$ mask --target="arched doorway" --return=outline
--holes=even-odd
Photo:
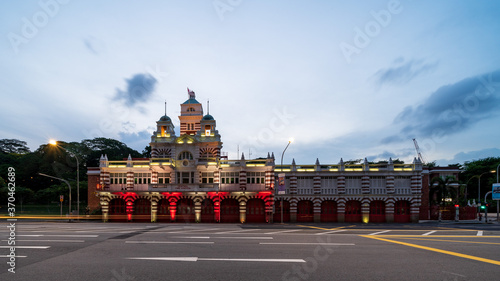
[[[239,205],[237,200],[235,199],[230,198],[222,200],[220,208],[221,208],[221,222],[224,223],[236,223],[240,222],[239,217]]]
[[[264,200],[258,198],[249,199],[246,205],[246,222],[251,223],[264,223],[266,222],[265,209],[265,205]]]
[[[322,202],[321,207],[321,222],[337,222],[337,204],[335,201],[331,200],[327,200]]]
[[[208,199],[203,200],[201,206],[201,222],[206,223],[211,223],[216,221],[215,219],[214,206],[214,202],[210,199],[206,198]]]
[[[298,202],[297,209],[297,222],[314,222],[313,203],[312,201],[307,200],[303,200]]]
[[[279,200],[275,200],[275,204],[274,213],[273,219],[274,223],[281,223],[281,202],[283,202],[283,222],[289,222],[290,220],[290,204],[288,201],[284,200],[283,201]]]
[[[125,222],[127,221],[126,208],[126,203],[124,199],[120,198],[114,198],[116,199],[112,199],[109,203],[109,221],[114,221]]]
[[[380,200],[375,200],[370,203],[370,207],[369,222],[378,223],[382,223],[386,221],[385,210],[385,202]]]
[[[171,222],[170,206],[170,202],[166,199],[162,199],[158,202],[157,207],[157,221],[160,222]]]
[[[195,209],[193,200],[188,198],[183,198],[177,201],[176,222],[195,222]]]
[[[346,201],[345,212],[345,222],[360,222],[362,221],[361,212],[361,202],[356,200]]]
[[[411,206],[410,202],[403,200],[399,201],[395,201],[394,211],[394,222],[399,223],[407,223],[411,222],[410,213],[410,206]]]
[[[133,219],[134,221],[143,222],[151,222],[151,204],[149,200],[144,198],[140,198],[136,200],[135,199],[134,206]]]

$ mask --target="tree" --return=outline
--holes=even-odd
[[[145,158],[151,158],[151,155],[152,149],[150,145],[149,145],[147,146],[146,146],[142,152],[142,156]]]
[[[429,201],[436,204],[440,206],[439,211],[439,220],[441,220],[442,215],[441,213],[442,209],[446,204],[445,198],[452,198],[452,202],[456,203],[458,199],[457,197],[458,193],[458,181],[452,176],[448,176],[444,179],[441,177],[434,177],[431,181],[431,185],[429,193]]]
[[[30,152],[29,148],[27,147],[27,143],[24,141],[19,140],[15,139],[0,139],[0,151],[1,151],[8,154],[12,153],[17,154],[25,154]]]
[[[480,179],[481,181],[481,194],[483,197],[486,192],[491,191],[492,184],[496,182],[496,173],[487,173],[491,171],[495,171],[499,163],[500,165],[500,157],[489,157],[473,161],[465,162],[463,166],[464,171],[460,177],[463,184],[467,184],[467,188],[468,198],[478,198],[478,179],[472,179],[473,177],[477,177],[482,174],[485,173]]]

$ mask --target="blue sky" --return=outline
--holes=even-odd
[[[115,138],[140,151],[148,144],[157,120],[164,114],[164,100],[178,132],[179,105],[188,98],[186,87],[193,89],[206,112],[206,101],[210,99],[210,109],[230,158],[236,158],[238,151],[260,158],[270,152],[280,155],[290,137],[296,139],[284,155],[286,164],[293,158],[300,164],[313,164],[317,157],[324,164],[367,157],[369,161],[386,160],[390,157],[410,161],[416,156],[412,138],[417,139],[425,159],[444,165],[492,156],[500,156],[499,129],[500,113],[500,1],[279,1],[215,0],[179,1],[100,1],[39,0],[39,1],[2,1],[0,33],[0,89],[3,99],[0,105],[0,138],[15,138],[27,141],[32,151],[52,138],[67,141],[77,141],[97,137]]]

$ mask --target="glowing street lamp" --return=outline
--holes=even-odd
[[[290,144],[294,141],[294,138],[290,138],[287,145],[284,150],[281,157],[281,172],[283,172],[283,159],[285,152]],[[283,195],[281,198],[281,224],[283,224]]]
[[[76,159],[77,165],[77,210],[78,218],[80,214],[79,209],[79,169],[79,161],[77,156],[76,155],[65,148],[59,145],[58,145],[56,140],[51,139],[49,142],[50,145],[56,146],[64,150],[74,157]],[[71,210],[70,211],[71,213]]]

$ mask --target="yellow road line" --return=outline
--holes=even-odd
[[[433,235],[429,236],[415,235],[377,235],[377,237],[394,238],[406,237],[419,238],[425,237],[436,238],[500,238],[500,236],[486,236],[466,235]]]
[[[393,243],[407,246],[421,249],[440,253],[459,257],[463,258],[468,259],[479,261],[496,265],[500,265],[500,261],[493,260],[464,254],[443,250],[438,249],[424,246],[413,244],[397,241],[382,238],[375,236],[373,236],[359,235],[363,237]]]
[[[414,240],[431,241],[437,241],[448,242],[465,243],[483,244],[489,244],[496,245],[500,245],[500,243],[486,242],[482,242],[466,241],[448,240],[435,239],[419,238],[401,238],[399,239]]]

